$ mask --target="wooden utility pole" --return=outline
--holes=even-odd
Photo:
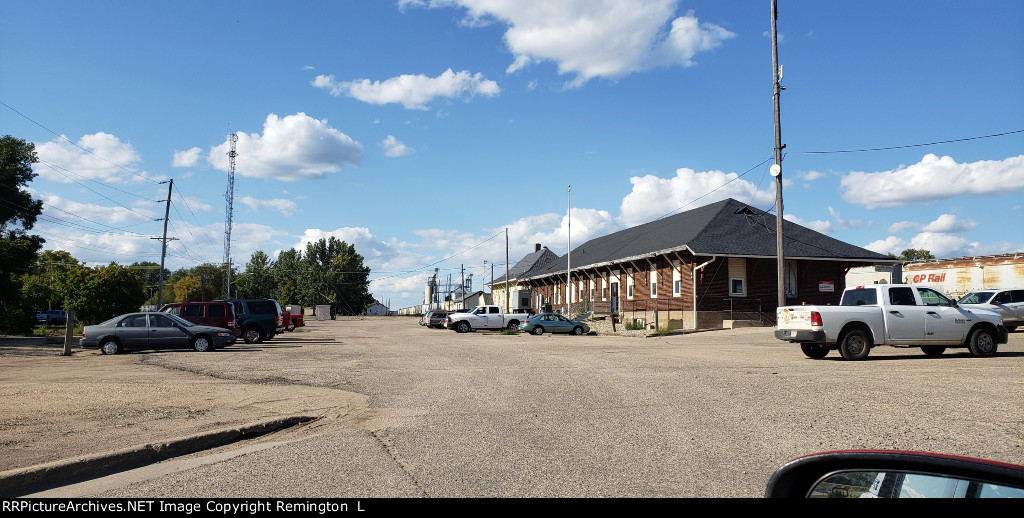
[[[169,182],[168,196],[166,202],[162,246],[161,261],[159,275],[159,284],[157,306],[158,310],[162,305],[162,301],[164,281],[164,270],[167,242],[167,232],[169,217],[169,211],[173,186],[173,178]]]
[[[781,166],[782,158],[782,151],[786,146],[782,144],[781,137],[780,110],[780,93],[782,89],[779,82],[782,74],[778,61],[778,50],[776,24],[777,20],[777,0],[771,0],[771,21],[772,43],[773,75],[774,122],[775,132],[775,161],[771,169],[771,174],[775,177],[776,185],[776,237],[778,288],[778,306],[786,306],[785,279],[785,265],[783,241],[783,225],[782,170]]]

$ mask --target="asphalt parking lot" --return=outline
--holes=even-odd
[[[60,347],[0,341],[0,444],[8,454],[0,458],[0,481],[47,472],[51,482],[61,466],[76,466],[126,452],[149,452],[230,430],[247,432],[187,454],[192,460],[214,450],[221,456],[186,467],[67,487],[49,496],[170,497],[318,497],[641,497],[760,496],[772,471],[790,458],[816,451],[869,448],[932,451],[1024,464],[1024,333],[1015,333],[994,358],[973,358],[962,348],[931,359],[917,349],[875,348],[865,362],[844,361],[834,352],[822,360],[807,359],[796,345],[774,340],[771,328],[723,330],[659,337],[463,334],[421,327],[410,317],[375,317],[312,322],[306,328],[260,345],[239,344],[217,352],[159,351],[112,356],[76,349],[71,356],[60,356]],[[174,480],[213,469],[224,482],[213,487]],[[225,454],[263,442],[259,453]],[[340,459],[356,459],[362,462],[348,469]],[[266,462],[273,469],[253,470],[252,464]],[[303,476],[285,476],[291,469],[302,470]],[[306,461],[300,452],[318,451]]]

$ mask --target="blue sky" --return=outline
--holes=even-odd
[[[422,302],[424,280],[438,268],[443,278],[472,272],[475,287],[504,272],[506,227],[512,264],[540,243],[560,254],[588,239],[728,197],[774,211],[772,77],[769,1],[606,1],[458,0],[247,2],[3,1],[0,11],[0,131],[35,143],[41,160],[30,188],[46,205],[36,230],[51,247],[91,263],[159,261],[166,180],[174,179],[167,266],[174,269],[223,260],[228,133],[238,133],[231,260],[242,268],[256,249],[272,254],[330,235],[354,244],[373,271],[371,291],[395,309]],[[834,2],[779,0],[779,58],[784,70],[781,106],[785,217],[838,239],[884,253],[924,247],[940,257],[1024,252],[1024,3],[1015,0]],[[571,184],[571,237],[566,216]]]

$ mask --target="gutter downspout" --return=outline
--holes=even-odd
[[[697,271],[707,266],[716,260],[718,256],[712,256],[712,258],[700,265],[695,267],[692,272],[693,305],[694,325],[694,330],[698,330],[697,292],[696,275]]]

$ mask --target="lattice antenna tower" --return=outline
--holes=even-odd
[[[233,221],[233,207],[235,168],[237,133],[229,134],[230,148],[228,153],[229,161],[229,172],[227,190],[225,195],[226,203],[226,215],[224,245],[224,263],[225,269],[224,282],[222,292],[222,296],[225,300],[231,298],[230,294],[231,278],[231,258],[230,254],[231,236]]]

